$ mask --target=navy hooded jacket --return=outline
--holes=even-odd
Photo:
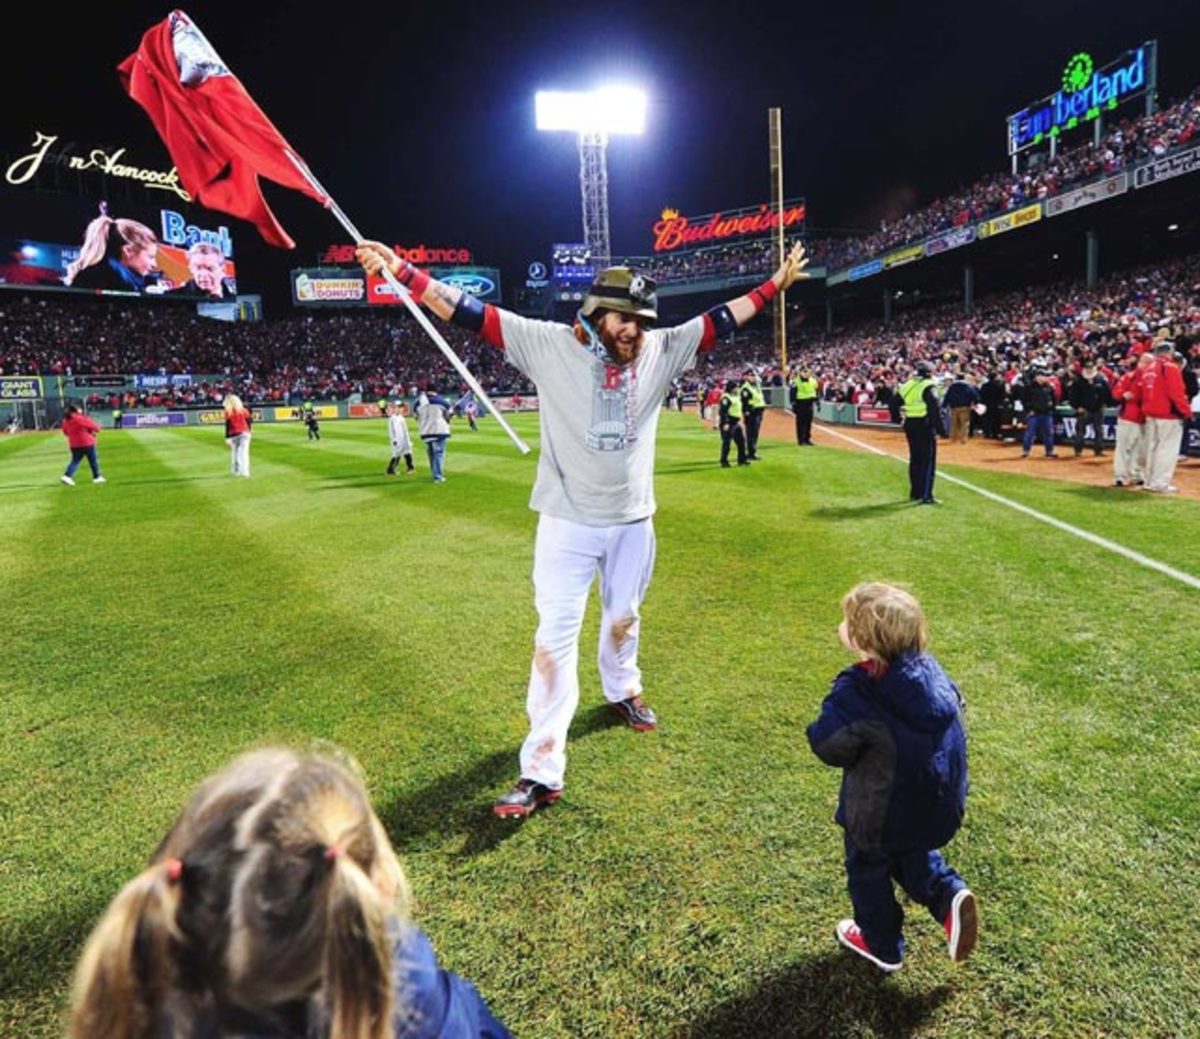
[[[961,715],[963,702],[960,691],[933,656],[926,653],[909,653],[897,658],[879,679],[864,665],[847,666],[835,679],[817,720],[806,729],[812,751],[826,764],[844,769],[836,819],[856,846],[864,850],[890,853],[940,847],[948,843],[962,823],[968,789],[966,739]]]

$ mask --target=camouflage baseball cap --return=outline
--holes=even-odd
[[[635,272],[631,268],[618,266],[606,268],[598,272],[584,299],[580,312],[585,317],[590,317],[596,310],[611,310],[643,318],[651,322],[657,321],[656,283],[648,277]]]

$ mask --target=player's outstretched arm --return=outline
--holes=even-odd
[[[398,256],[394,250],[379,241],[365,240],[357,246],[356,253],[358,260],[369,275],[379,275],[385,266],[399,282],[409,290],[415,301],[422,304],[443,320],[450,321],[455,320],[455,312],[463,302],[464,295],[461,290],[432,278],[414,265]]]
[[[750,320],[777,296],[779,292],[787,289],[798,280],[810,277],[804,269],[808,263],[804,248],[800,242],[795,242],[783,263],[766,282],[744,295],[720,305],[708,312],[716,338],[722,337]]]

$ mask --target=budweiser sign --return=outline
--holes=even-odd
[[[698,217],[681,216],[675,209],[665,209],[653,229],[655,239],[654,252],[665,252],[688,246],[698,247],[725,239],[764,235],[781,224],[785,228],[804,223],[806,208],[804,200],[792,200],[784,203],[781,210],[772,209],[766,204],[725,213],[720,212]]]
[[[417,265],[440,264],[472,264],[472,255],[469,249],[452,247],[429,247],[423,244],[411,247],[397,244],[391,247],[403,259]],[[319,261],[323,264],[357,264],[354,244],[332,244],[326,250]]]

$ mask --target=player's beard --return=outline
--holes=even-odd
[[[639,328],[635,338],[613,336],[606,328],[600,328],[599,336],[611,362],[618,367],[624,367],[634,362],[640,354],[644,344],[644,332]]]

